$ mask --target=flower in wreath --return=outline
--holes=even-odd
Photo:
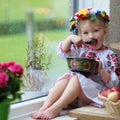
[[[89,14],[89,10],[91,10],[86,8],[84,9],[83,9],[79,11],[75,14],[76,19],[79,20],[86,19],[90,16],[88,16]]]
[[[21,65],[16,63],[12,61],[10,62],[6,62],[0,63],[0,102],[5,101],[3,100],[8,100],[12,101],[17,99],[21,99],[22,92],[21,94],[20,90],[23,83],[22,82],[22,76],[24,71],[22,66]]]

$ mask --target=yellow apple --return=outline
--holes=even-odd
[[[118,101],[120,97],[120,93],[116,91],[109,93],[108,96],[108,100],[111,100],[113,102],[117,102]]]

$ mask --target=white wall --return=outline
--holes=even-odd
[[[110,0],[79,0],[79,9],[86,8],[93,8],[97,9],[104,10],[109,14],[109,12]]]
[[[110,0],[92,0],[92,7],[96,9],[105,10],[109,15],[110,4]]]
[[[86,8],[91,8],[92,6],[92,0],[79,0],[79,9]]]

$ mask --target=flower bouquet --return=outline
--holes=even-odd
[[[14,62],[3,62],[5,63],[0,63],[0,102],[5,101],[3,100],[8,100],[12,101],[18,98],[20,99],[21,97],[20,89],[22,82],[21,78],[23,73],[23,69],[21,65]]]
[[[22,93],[20,91],[22,83],[22,80],[21,80],[23,73],[23,69],[21,65],[14,62],[3,62],[5,63],[0,63],[0,120],[6,120],[8,119],[9,111],[10,106],[11,102],[17,99],[21,99],[21,97]]]

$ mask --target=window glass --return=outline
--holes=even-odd
[[[69,25],[69,1],[61,0],[60,1],[56,0],[19,0],[21,1],[15,0],[1,0],[0,9],[0,55],[1,57],[0,62],[11,61],[15,61],[18,63],[22,64],[25,70],[24,81],[25,86],[23,89],[24,93],[22,99],[25,100],[46,95],[49,90],[52,86],[58,77],[62,75],[68,68],[67,69],[66,61],[60,59],[57,55],[57,47],[59,42],[65,39],[69,32],[68,23]]]

